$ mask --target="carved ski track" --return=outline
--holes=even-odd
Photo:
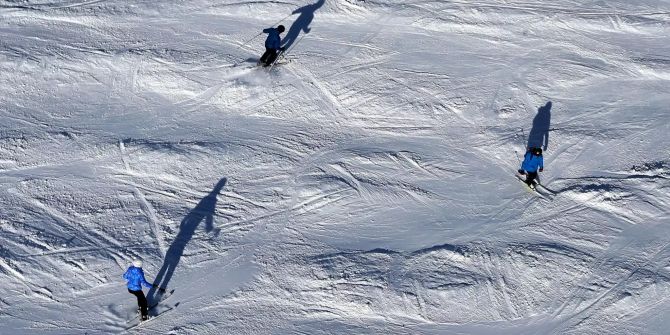
[[[444,7],[434,10],[433,13],[438,13],[450,9],[470,8],[477,9],[504,9],[527,13],[549,13],[554,14],[556,13],[589,16],[643,16],[670,15],[670,11],[650,12],[626,13],[613,12],[608,9],[596,8],[572,8],[557,6],[549,6],[545,4],[539,5],[533,5],[525,1],[519,1],[519,5],[515,5],[515,1],[511,1],[505,4],[478,2],[450,1],[452,2],[442,4]],[[425,2],[422,1],[414,1],[407,4],[422,10],[426,9],[420,5]],[[373,3],[378,2],[373,0]]]
[[[606,298],[620,291],[620,288],[629,282],[633,275],[645,266],[658,260],[656,258],[670,247],[670,242],[664,245],[643,263],[630,270],[627,275],[619,279],[612,285],[596,296],[585,306],[577,310],[572,311],[571,313],[563,318],[564,322],[568,321],[574,324],[578,324],[591,317],[587,312],[590,310],[598,308],[605,299]],[[584,279],[580,284],[575,286],[576,290],[571,293],[571,299],[566,300],[566,303],[556,310],[553,316],[556,318],[563,312],[568,302],[574,302],[577,293],[584,293],[584,284],[594,279],[593,275]],[[603,257],[597,269],[598,269],[608,260]],[[629,242],[624,248],[632,244]],[[670,277],[665,280],[670,282]]]
[[[134,193],[140,205],[142,210],[148,219],[149,226],[156,241],[160,254],[165,258],[166,248],[164,243],[162,234],[159,233],[159,229],[158,227],[160,223],[156,214],[156,212],[152,205],[147,201],[144,195],[138,187],[133,187]],[[123,163],[126,170],[130,172],[131,168],[126,159],[126,153],[125,146],[123,141],[119,141],[120,155]]]
[[[164,187],[162,190],[154,187],[149,187],[135,182],[131,180],[126,180],[122,178],[112,177],[116,180],[121,183],[131,186],[140,190],[182,201],[188,202],[192,205],[197,205],[199,199],[207,195],[205,194],[178,187],[168,183],[171,180],[165,180]],[[248,204],[254,208],[263,210],[267,209],[266,205],[252,200],[238,194],[231,192],[220,192],[221,196],[235,199]],[[151,174],[140,174],[130,171],[132,172],[118,174],[118,176],[122,176],[148,178],[152,178]],[[160,180],[159,176],[154,178]]]
[[[15,192],[10,192],[17,198],[41,210],[54,219],[63,225],[72,236],[84,241],[90,246],[109,246],[118,248],[121,244],[117,241],[105,235],[100,234],[97,232],[89,230],[85,236],[77,233],[82,230],[87,231],[86,227],[78,223],[76,219],[72,218],[45,204],[36,199],[29,199],[22,195]]]
[[[291,66],[290,69],[295,73],[297,77],[301,78],[302,84],[301,84],[304,89],[311,92],[316,96],[321,96],[325,101],[321,102],[321,107],[329,111],[332,117],[335,118],[342,113],[339,111],[344,111],[343,107],[336,96],[332,94],[325,84],[308,70],[300,68],[299,66]],[[312,86],[317,88],[313,90]]]
[[[132,257],[144,258],[149,281],[171,259],[162,259],[150,235],[172,236],[185,215],[199,205],[217,179],[228,178],[211,214],[214,232],[205,232],[201,223],[188,240],[170,285],[182,287],[180,313],[142,330],[158,333],[238,334],[285,333],[324,335],[334,333],[436,334],[467,333],[543,334],[662,333],[668,323],[658,316],[669,307],[668,187],[666,94],[668,48],[664,44],[670,13],[660,0],[591,2],[522,0],[466,2],[326,0],[315,12],[290,13],[311,3],[251,2],[229,3],[169,1],[127,3],[119,0],[39,0],[0,4],[0,63],[4,128],[0,127],[0,200],[7,210],[0,212],[2,323],[12,333],[118,333],[119,312],[135,304],[118,279]],[[513,152],[524,146],[538,109],[552,100],[550,138],[541,181],[558,193],[547,202],[529,198],[509,176],[518,166]],[[302,29],[296,36],[295,61],[268,72],[248,66],[262,51],[265,36],[257,30],[279,24]],[[166,238],[164,249],[178,244]]]

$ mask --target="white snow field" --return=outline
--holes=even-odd
[[[179,1],[175,0],[0,0],[0,334],[666,334],[670,332],[670,48],[670,1],[480,0],[476,1],[386,0]],[[142,258],[147,279],[175,291],[151,313],[173,308],[151,321],[127,331],[138,306],[121,277],[133,258]],[[543,198],[528,191],[514,176],[527,145],[544,147]],[[285,24],[288,62],[269,69],[255,67],[266,38],[261,29]]]

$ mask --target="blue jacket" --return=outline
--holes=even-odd
[[[521,169],[526,171],[529,172],[536,172],[538,169],[543,168],[543,157],[540,155],[533,155],[529,150],[524,156],[524,160],[521,166]]]
[[[148,288],[152,287],[153,285],[146,281],[143,270],[141,268],[130,266],[124,274],[123,278],[127,280],[127,286],[129,290],[136,291],[142,290],[142,284]]]
[[[268,36],[265,42],[265,47],[269,49],[280,49],[281,45],[281,42],[280,33],[276,28],[268,28],[263,30],[263,32],[268,34]]]

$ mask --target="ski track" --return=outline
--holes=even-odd
[[[291,334],[491,334],[663,334],[669,323],[661,317],[670,305],[669,173],[667,95],[663,91],[670,76],[670,50],[666,45],[670,12],[664,0],[588,2],[527,0],[458,2],[413,1],[242,1],[233,3],[161,1],[150,4],[92,0],[32,1],[0,1],[0,85],[5,93],[0,96],[0,250],[0,325],[13,334],[112,333]],[[179,312],[126,332],[127,311],[135,306],[119,278],[132,258],[143,258],[149,280],[164,266],[177,266],[167,285],[179,289],[170,299]],[[541,184],[551,191],[545,200],[523,190],[513,176],[532,131],[549,133]],[[299,32],[287,54],[293,61],[265,71],[252,65],[262,51],[264,35],[254,32],[280,23]],[[552,103],[550,120],[535,120],[548,101]]]
[[[152,233],[155,239],[159,249],[161,255],[165,258],[166,249],[163,242],[163,237],[159,233],[158,228],[159,224],[155,209],[153,207],[146,199],[146,198],[139,188],[135,187],[134,190],[134,194],[137,199],[140,203],[142,210],[145,214],[147,216]],[[127,156],[124,143],[121,141],[119,141],[119,147],[122,161],[125,168],[129,173],[131,169],[126,157]]]

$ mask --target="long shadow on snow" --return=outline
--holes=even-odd
[[[552,102],[548,101],[544,106],[538,108],[538,114],[534,117],[531,130],[530,131],[528,139],[527,148],[541,147],[542,149],[546,151],[548,146],[549,140],[549,135],[551,115]]]
[[[166,253],[163,265],[157,275],[154,283],[161,287],[167,287],[185,249],[187,245],[192,238],[196,229],[203,220],[205,221],[205,229],[208,233],[214,230],[213,219],[217,201],[217,196],[225,185],[227,178],[222,178],[216,185],[213,190],[196,205],[186,216],[180,224],[179,232]],[[151,288],[147,295],[148,299],[152,300],[153,297],[156,293],[154,288]]]
[[[659,174],[633,174],[618,176],[590,176],[567,178],[559,178],[553,181],[558,185],[569,184],[556,190],[549,190],[554,193],[558,193],[568,191],[572,191],[580,193],[591,192],[604,192],[623,191],[625,186],[614,185],[624,183],[628,181],[653,182],[662,182],[668,179],[663,173]],[[632,171],[642,172],[653,171],[649,168],[658,167],[663,167],[663,162],[648,163],[644,167],[633,166]]]
[[[288,50],[294,42],[295,43],[297,40],[301,30],[306,34],[312,30],[309,26],[314,18],[314,12],[320,8],[325,2],[325,0],[318,0],[316,3],[309,5],[304,6],[295,10],[292,14],[300,13],[299,17],[294,21],[288,32],[283,40],[283,47]]]

